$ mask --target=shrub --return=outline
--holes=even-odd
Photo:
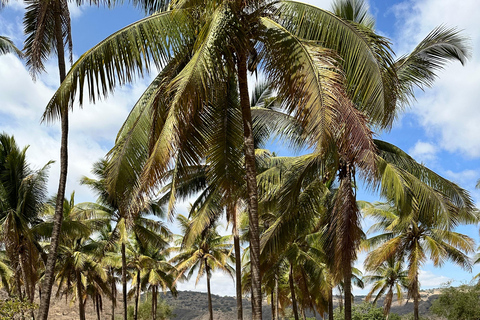
[[[0,320],[5,320],[20,319],[22,312],[25,314],[37,308],[38,306],[29,302],[16,299],[10,299],[8,300],[0,300]]]
[[[430,310],[433,314],[444,317],[449,320],[475,320],[480,319],[480,285],[478,284],[474,286],[463,285],[459,287],[448,287],[444,288],[438,298],[432,304]]]
[[[138,312],[138,320],[151,320],[152,316],[152,298],[149,294],[145,300],[145,301],[139,303]],[[157,320],[166,320],[174,316],[172,307],[167,304],[163,299],[159,299],[157,309]],[[134,319],[134,306],[129,306],[127,310],[127,315],[129,320]]]

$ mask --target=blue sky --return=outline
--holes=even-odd
[[[395,124],[391,132],[381,134],[380,138],[397,145],[421,162],[445,177],[451,179],[470,191],[477,204],[480,200],[480,192],[474,189],[475,183],[480,176],[480,106],[480,56],[477,51],[480,46],[480,9],[476,0],[420,0],[416,1],[370,0],[370,8],[377,21],[376,28],[379,33],[391,39],[393,51],[399,56],[408,52],[435,27],[442,24],[460,29],[468,37],[473,50],[472,57],[464,68],[458,63],[449,65],[440,75],[433,88],[417,92],[417,99]],[[0,130],[14,135],[19,145],[31,145],[28,153],[29,161],[39,168],[51,159],[59,160],[59,124],[48,125],[40,124],[40,118],[47,103],[58,85],[58,74],[55,60],[51,59],[47,64],[47,72],[33,82],[21,61],[12,55],[0,56]],[[67,194],[75,190],[77,201],[94,201],[94,197],[85,187],[79,186],[78,181],[81,176],[90,174],[91,164],[102,157],[112,146],[117,131],[136,100],[155,74],[118,89],[114,95],[94,105],[86,104],[83,110],[76,108],[71,116],[70,159]],[[80,8],[71,5],[74,59],[113,32],[143,17],[143,13],[129,6],[111,9],[84,6]],[[473,275],[447,263],[440,270],[427,263],[420,276],[422,288],[438,287],[442,283],[451,280],[456,284],[469,281]],[[0,12],[0,34],[8,36],[21,48],[23,40],[22,21],[24,6],[21,2],[11,1],[9,5]],[[233,282],[227,275],[216,275],[213,279],[214,294],[234,295]],[[57,162],[51,169],[49,185],[50,195],[55,193],[60,169]],[[478,226],[465,226],[458,229],[479,241]],[[330,9],[330,0],[311,0],[307,2],[325,9]],[[361,191],[358,198],[370,201],[378,200],[378,196]],[[182,289],[194,289],[194,284],[182,284]],[[205,291],[201,281],[195,290]],[[475,266],[473,274],[480,273],[480,266]],[[281,154],[285,148],[275,146]]]

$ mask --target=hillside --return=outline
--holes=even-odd
[[[172,320],[208,320],[208,302],[206,293],[187,291],[180,291],[177,298],[173,298],[170,294],[160,296],[167,301],[167,303],[173,307],[175,316]],[[235,297],[212,295],[214,314],[214,320],[229,320],[236,319],[236,302]],[[64,298],[60,299],[58,298],[53,300],[49,318],[56,320],[73,320],[78,319],[78,309],[77,305]],[[420,304],[420,314],[428,314],[428,311],[433,301],[438,297],[439,291],[430,290],[421,292],[422,300]],[[399,304],[394,302],[390,311],[401,315],[413,312],[413,302]],[[103,302],[103,311],[100,319],[111,319],[111,302],[107,300]],[[86,305],[86,320],[96,320],[96,313],[90,300]],[[243,303],[245,319],[249,319],[251,314],[251,308],[250,301],[244,299]],[[271,319],[272,314],[270,305],[265,302],[263,309],[264,319]],[[118,319],[120,319],[121,311],[121,301],[118,301],[115,313]],[[360,303],[364,300],[365,296],[355,296],[355,303]],[[307,317],[314,317],[313,313],[307,311]],[[383,305],[383,298],[378,303],[379,306]],[[315,319],[321,319],[318,314]]]

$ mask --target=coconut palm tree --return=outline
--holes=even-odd
[[[152,290],[152,319],[156,320],[157,315],[158,297],[158,293],[161,289],[164,293],[168,288],[174,297],[177,295],[175,280],[177,276],[175,268],[171,264],[167,262],[167,258],[168,250],[160,250],[150,247],[145,250],[144,254],[151,259],[151,263],[147,263],[144,267],[141,281],[142,285],[147,291]]]
[[[135,295],[134,320],[138,319],[138,307],[142,289],[147,289],[147,285],[152,291],[152,319],[156,319],[157,296],[159,287],[165,292],[168,288],[176,297],[176,287],[175,283],[177,270],[170,264],[166,260],[165,252],[167,248],[162,248],[151,246],[144,247],[138,240],[132,239],[127,246],[127,268],[130,272],[132,289],[131,288],[129,295]]]
[[[204,231],[201,235],[197,237],[191,245],[183,247],[177,247],[176,250],[180,252],[169,261],[175,264],[178,274],[177,279],[186,274],[188,280],[197,270],[196,284],[202,276],[206,275],[209,310],[210,320],[213,320],[213,311],[211,297],[210,279],[213,271],[218,269],[233,277],[233,269],[230,265],[234,260],[231,254],[232,249],[231,236],[221,236],[217,233],[215,224]],[[177,219],[184,234],[189,227],[190,220],[180,214]]]
[[[432,260],[434,266],[441,266],[447,259],[466,269],[471,269],[471,263],[467,254],[474,251],[474,241],[470,237],[453,231],[449,224],[440,220],[434,221],[428,219],[422,220],[426,215],[416,211],[401,214],[398,209],[387,203],[376,203],[364,208],[365,215],[373,218],[378,221],[368,232],[380,231],[385,232],[369,239],[367,246],[377,248],[370,252],[365,261],[367,269],[376,269],[389,259],[406,260],[408,265],[409,297],[414,298],[414,319],[419,320],[418,308],[420,299],[418,275],[421,266],[428,259]]]
[[[395,292],[398,301],[403,301],[403,294],[404,290],[408,290],[408,271],[403,269],[403,261],[390,258],[382,264],[370,274],[363,277],[364,282],[367,284],[374,284],[367,295],[366,301],[370,301],[374,295],[373,305],[386,293],[384,304],[384,313],[387,320],[388,320],[394,293]]]
[[[89,90],[88,94],[93,100],[113,89],[117,84],[131,81],[137,72],[142,73],[144,68],[149,66],[151,57],[158,66],[168,65],[171,69],[162,71],[168,81],[156,79],[157,83],[168,89],[164,99],[160,97],[158,88],[149,88],[151,101],[155,101],[156,114],[161,116],[151,118],[163,121],[151,132],[155,135],[146,141],[136,138],[128,143],[147,142],[149,159],[139,171],[129,170],[125,171],[142,177],[139,189],[148,190],[161,182],[176,148],[190,130],[189,122],[211,102],[219,83],[227,83],[231,76],[237,77],[242,115],[249,210],[251,217],[251,234],[253,290],[254,318],[261,319],[261,301],[259,265],[259,244],[254,145],[247,78],[247,65],[252,69],[258,66],[274,81],[274,87],[282,97],[287,111],[295,114],[310,134],[309,145],[329,145],[332,141],[347,154],[353,150],[361,150],[362,155],[352,155],[348,160],[356,162],[374,149],[364,117],[350,103],[346,92],[352,91],[352,96],[358,96],[364,106],[369,105],[377,118],[384,118],[386,97],[390,95],[392,85],[386,70],[392,63],[387,42],[372,32],[344,21],[328,11],[295,2],[282,2],[277,5],[268,1],[206,2],[172,2],[171,10],[148,17],[115,34],[82,56],[47,107],[45,119],[50,120],[58,116],[58,112],[71,102],[79,85],[82,89],[84,79],[100,79]],[[128,157],[134,157],[144,152],[132,145]],[[366,169],[374,164],[362,162],[358,165]],[[342,74],[347,76],[347,89],[344,88]],[[143,106],[141,111],[152,110],[154,106]],[[191,11],[202,14],[202,18],[190,15]],[[338,66],[337,53],[342,59],[342,66]],[[134,42],[140,46],[131,46],[123,41]],[[129,47],[128,51],[115,49]],[[81,92],[80,103],[84,99]],[[135,32],[141,29],[146,32]]]
[[[40,221],[39,216],[46,197],[46,187],[48,170],[50,162],[39,170],[32,170],[26,159],[26,152],[28,147],[21,149],[17,146],[14,137],[3,133],[0,136],[0,218],[1,232],[0,237],[14,273],[16,290],[19,299],[23,299],[21,284],[22,278],[26,296],[31,303],[34,299],[37,270],[35,266],[39,261],[39,247],[31,228]]]
[[[27,65],[34,79],[37,75],[45,70],[44,63],[52,53],[56,53],[58,66],[60,84],[66,78],[65,47],[66,43],[72,62],[72,44],[70,18],[67,1],[63,0],[48,1],[34,0],[28,0],[24,20],[24,31],[27,36],[24,49]],[[55,278],[54,273],[63,214],[62,209],[66,185],[68,162],[68,108],[63,108],[59,113],[61,122],[60,176],[57,197],[55,220],[44,278],[42,285],[42,298],[40,302],[38,315],[40,320],[47,320],[53,283]]]
[[[20,57],[24,56],[23,55],[22,53],[14,44],[9,38],[4,36],[0,36],[0,55],[6,54],[9,53],[13,53]]]
[[[97,256],[99,243],[94,241],[89,238],[93,232],[99,230],[110,222],[106,217],[106,212],[99,210],[91,203],[85,203],[75,204],[75,194],[73,191],[69,200],[64,199],[63,208],[63,218],[62,226],[60,231],[59,260],[56,267],[56,278],[58,282],[58,289],[57,294],[73,295],[78,303],[80,320],[85,320],[85,303],[87,295],[87,287],[90,286],[98,288],[109,295],[106,285],[106,274]],[[46,204],[42,214],[45,220],[33,227],[32,231],[38,236],[44,239],[51,239],[54,223],[56,198],[52,197]]]
[[[144,246],[149,246],[164,247],[171,234],[170,230],[160,221],[144,217],[150,214],[162,218],[164,214],[159,205],[154,201],[148,201],[140,212],[134,213],[129,212],[129,199],[125,193],[112,194],[107,187],[106,168],[108,163],[104,158],[94,164],[92,172],[96,175],[98,179],[82,178],[81,183],[89,186],[98,196],[98,207],[109,214],[109,220],[115,224],[110,234],[110,238],[105,247],[107,250],[119,242],[121,248],[122,266],[122,277],[124,313],[124,319],[127,320],[127,269],[126,248],[129,241],[129,234],[132,233],[139,242]]]
[[[85,320],[85,306],[88,290],[92,291],[92,287],[96,288],[96,291],[100,290],[102,294],[110,295],[110,289],[107,280],[107,273],[101,264],[95,257],[98,247],[96,243],[90,239],[84,238],[63,239],[59,247],[59,259],[57,266],[58,292],[68,295],[72,293],[75,298],[78,302],[79,314],[80,320]]]

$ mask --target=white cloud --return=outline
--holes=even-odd
[[[446,283],[452,280],[452,279],[442,275],[434,274],[433,272],[425,270],[420,270],[419,273],[419,280],[421,287],[421,289],[436,288],[442,287],[441,286],[441,285]]]
[[[480,82],[480,55],[474,50],[472,58],[463,68],[458,62],[448,65],[445,71],[441,72],[432,89],[426,89],[425,94],[419,93],[418,103],[414,103],[412,110],[419,118],[420,123],[428,133],[432,139],[436,140],[441,148],[451,152],[459,152],[470,157],[480,157],[480,112],[478,112],[478,102],[480,98],[480,92],[477,87]],[[435,27],[441,24],[462,30],[462,34],[470,38],[470,42],[474,49],[480,48],[480,8],[477,1],[473,0],[462,1],[462,3],[452,0],[425,0],[421,1],[407,1],[397,5],[395,10],[397,17],[400,21],[398,38],[393,41],[397,44],[397,52],[402,53],[408,52]]]
[[[224,273],[219,271],[214,271],[210,280],[211,284],[211,290],[212,294],[223,296],[234,296],[236,295],[234,278]],[[200,279],[197,285],[195,285],[195,280],[193,277],[197,277],[195,273],[194,275],[190,281],[183,283],[179,283],[177,289],[184,291],[194,291],[207,292],[206,276],[205,276]],[[233,273],[233,277],[235,276]]]
[[[466,186],[470,188],[470,187],[474,187],[476,181],[480,178],[479,173],[477,170],[467,170],[469,169],[458,172],[456,172],[449,170],[445,171],[445,176],[449,179],[458,184]]]
[[[417,142],[409,151],[409,153],[416,161],[424,163],[434,162],[436,159],[437,147],[432,144],[427,142],[417,141]]]
[[[34,84],[28,72],[20,61],[12,55],[5,55],[0,57],[0,77],[1,81],[0,92],[2,99],[0,113],[2,117],[0,121],[1,126],[0,130],[14,136],[19,146],[30,145],[27,155],[29,160],[35,168],[39,168],[50,160],[55,161],[50,170],[49,189],[49,194],[54,195],[57,190],[59,175],[60,126],[58,122],[48,125],[40,124],[40,119],[49,100],[54,94],[54,86],[58,86],[58,78],[55,65],[52,61],[46,64],[48,73],[41,75]],[[79,185],[79,179],[85,175],[90,176],[93,162],[99,160],[112,147],[117,132],[137,98],[146,86],[148,79],[142,81],[138,81],[132,86],[118,89],[115,95],[94,105],[88,103],[80,110],[77,106],[70,116],[69,149],[69,166],[67,186],[67,194],[75,190],[77,201],[94,201],[94,197],[87,188]]]

